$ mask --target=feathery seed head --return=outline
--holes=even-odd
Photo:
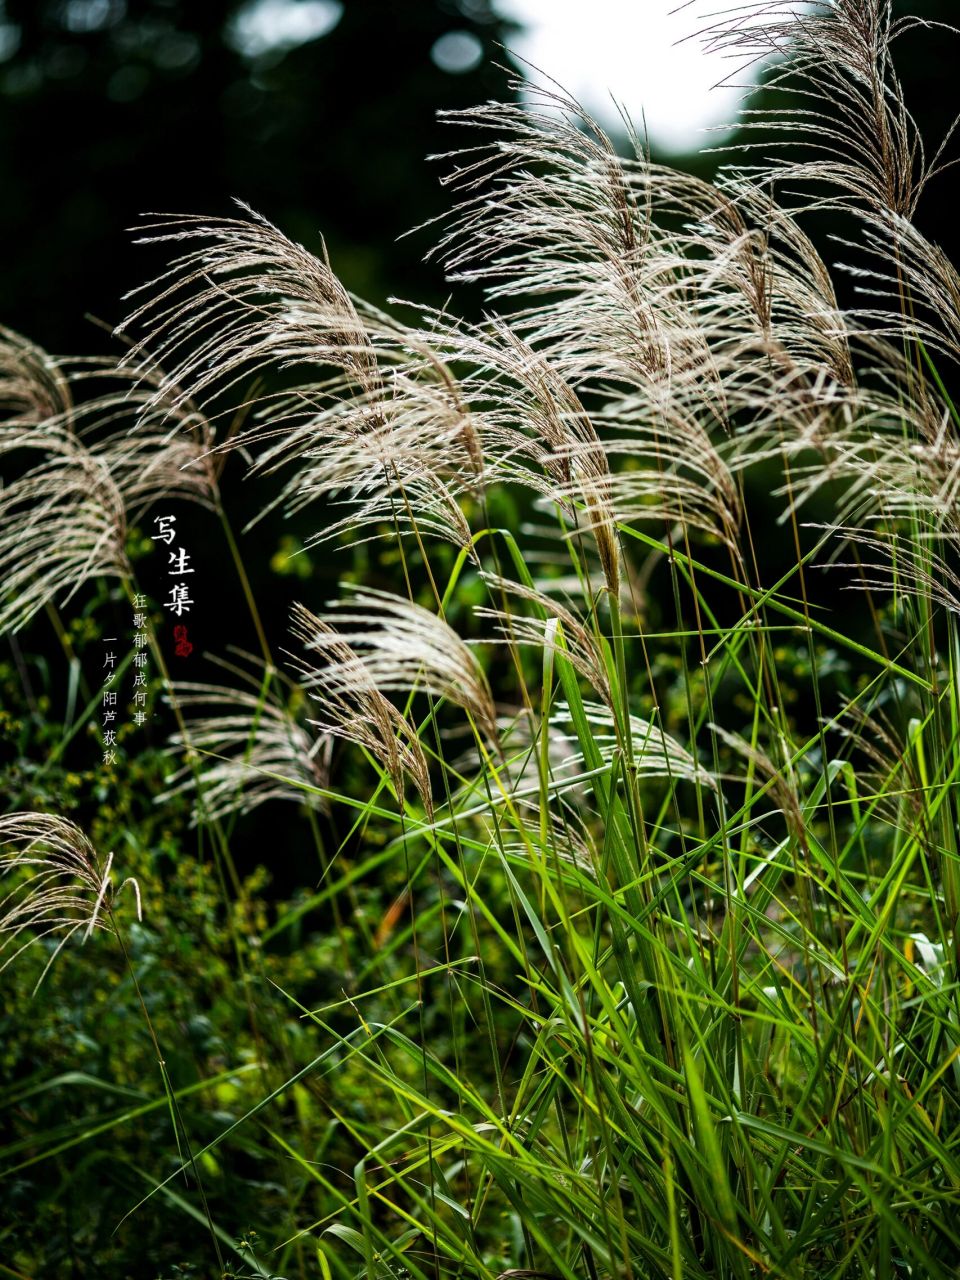
[[[61,817],[38,813],[23,812],[0,816],[0,882],[6,881],[9,887],[0,901],[0,957],[9,947],[14,949],[0,963],[0,972],[33,945],[58,933],[63,935],[42,971],[37,988],[67,940],[82,928],[84,940],[96,929],[112,930],[112,903],[128,883],[135,894],[138,920],[141,916],[140,888],[132,877],[116,886],[112,870],[113,853],[102,862],[87,838],[73,823]]]

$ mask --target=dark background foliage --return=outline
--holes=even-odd
[[[506,92],[505,75],[490,64],[512,29],[485,0],[398,4],[383,0],[349,0],[332,31],[299,45],[261,50],[241,25],[251,6],[232,0],[10,0],[1,39],[9,53],[0,70],[0,236],[8,247],[0,290],[2,320],[53,351],[86,350],[103,342],[83,318],[86,311],[114,324],[123,316],[122,294],[143,281],[152,266],[147,254],[133,250],[128,229],[149,210],[229,214],[233,198],[243,199],[316,251],[322,233],[338,270],[352,289],[378,297],[388,285],[398,292],[439,295],[442,278],[419,264],[427,241],[397,238],[444,208],[444,198],[425,155],[450,147],[449,133],[434,118],[440,108],[466,106]],[[430,56],[437,40],[452,33],[482,57],[474,70],[447,73]]]

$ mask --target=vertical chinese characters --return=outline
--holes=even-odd
[[[103,753],[102,762],[105,767],[117,762],[121,724],[118,720],[120,701],[119,683],[122,671],[129,659],[118,665],[117,636],[105,636],[103,640],[104,649],[102,665],[103,678],[101,696],[101,726]],[[146,722],[147,656],[147,601],[144,595],[137,593],[132,598],[133,613],[134,645],[133,663],[135,670],[133,701],[135,725],[141,726]]]
[[[102,664],[103,680],[101,707],[101,722],[103,753],[102,762],[104,766],[116,763],[116,716],[117,694],[115,689],[111,688],[116,672],[116,653],[110,646],[116,642],[116,637],[103,637],[103,644],[107,646]]]
[[[146,675],[147,657],[146,653],[147,637],[146,599],[142,594],[136,594],[133,601],[134,611],[133,618],[135,651],[133,660],[135,670],[133,703],[134,709],[134,723],[141,727],[146,721],[146,690],[147,680]]]
[[[151,540],[164,542],[168,550],[168,575],[180,579],[168,590],[169,599],[164,602],[164,607],[169,610],[179,619],[189,612],[194,602],[190,594],[190,584],[184,579],[196,571],[190,567],[191,556],[182,545],[173,545],[177,537],[175,527],[176,517],[172,515],[155,517],[154,523],[158,526],[158,532],[151,536]]]

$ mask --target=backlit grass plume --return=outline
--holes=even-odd
[[[113,853],[102,861],[86,837],[75,824],[58,816],[36,813],[13,813],[0,818],[0,958],[0,971],[18,959],[27,949],[57,935],[62,935],[42,971],[37,988],[59,953],[73,935],[82,930],[84,941],[97,929],[112,931],[111,916],[114,901],[129,883],[135,895],[138,919],[141,913],[140,892],[136,881],[129,877],[118,884],[113,875]]]
[[[237,813],[244,814],[271,799],[287,799],[325,809],[325,803],[317,790],[328,787],[331,739],[313,734],[305,722],[306,700],[300,693],[297,708],[276,673],[259,665],[252,671],[233,663],[225,665],[234,682],[227,685],[176,680],[173,693],[184,719],[184,731],[170,736],[173,749],[191,748],[198,758],[182,767],[170,780],[169,790],[158,799],[161,804],[180,791],[196,795],[195,819],[208,821]]]
[[[318,617],[299,604],[294,606],[291,629],[305,652],[294,660],[305,689],[319,704],[319,718],[313,723],[323,732],[353,743],[369,752],[385,771],[398,797],[403,795],[405,778],[411,779],[427,811],[432,812],[433,803],[428,762],[415,728],[377,686],[376,673],[388,679],[390,687],[396,687],[396,666],[390,674],[370,671],[364,659],[325,618]]]
[[[431,230],[454,294],[444,307],[354,298],[328,260],[245,206],[230,219],[150,215],[143,236],[171,253],[169,268],[139,292],[110,390],[83,399],[103,370],[61,365],[9,334],[0,347],[1,450],[39,457],[0,494],[0,564],[6,628],[99,573],[123,573],[123,530],[161,494],[186,497],[222,516],[219,469],[235,455],[248,466],[254,521],[282,509],[301,543],[324,550],[305,565],[288,637],[281,583],[261,624],[244,558],[270,565],[270,549],[233,555],[264,653],[254,675],[234,663],[169,689],[185,758],[160,803],[189,792],[203,862],[212,854],[231,938],[203,1016],[218,1017],[233,973],[250,1045],[216,1042],[229,1065],[265,1058],[257,1088],[231,1082],[202,1117],[211,1178],[257,1177],[280,1272],[340,1279],[807,1280],[811,1277],[954,1280],[960,1251],[960,806],[960,423],[954,394],[960,277],[912,220],[950,158],[949,137],[923,145],[894,64],[897,37],[917,25],[880,0],[826,4],[749,3],[703,19],[707,44],[761,70],[774,107],[745,115],[747,145],[707,180],[656,162],[628,122],[622,147],[555,85],[446,116],[458,148],[440,158],[453,207]],[[102,925],[109,874],[69,823],[7,819],[17,875],[29,850],[51,848],[7,931]],[[231,848],[296,885],[291,901],[253,910]],[[145,1199],[198,1217],[180,1160]],[[324,873],[300,872],[301,837],[315,839]],[[479,318],[456,315],[457,288],[483,296]],[[841,242],[821,235],[819,218],[840,218]]]
[[[10,331],[0,331],[0,460],[5,480],[0,492],[0,630],[17,630],[53,601],[66,605],[83,585],[101,577],[132,578],[125,544],[129,527],[156,501],[174,496],[214,507],[217,500],[216,470],[207,454],[213,438],[210,426],[188,403],[153,407],[157,374],[152,363],[111,360],[57,360]]]

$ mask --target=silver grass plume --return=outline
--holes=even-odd
[[[782,763],[778,765],[764,750],[751,744],[738,734],[728,732],[720,726],[711,722],[707,727],[728,747],[751,764],[765,781],[772,801],[782,815],[791,836],[802,850],[808,849],[807,823],[795,773],[786,743],[782,740],[778,745]]]
[[[345,397],[326,407],[312,408],[305,392],[259,407],[257,424],[231,441],[231,447],[254,449],[265,444],[250,468],[253,473],[272,474],[293,466],[293,474],[255,520],[282,502],[290,514],[322,499],[333,516],[341,506],[346,511],[309,537],[306,546],[315,546],[349,534],[352,544],[368,540],[388,531],[416,529],[417,534],[441,538],[472,553],[472,533],[462,505],[479,491],[483,479],[472,429],[442,388],[394,368],[388,378],[393,396],[389,403],[360,401],[332,383],[325,393]]]
[[[548,794],[563,806],[573,800],[572,808],[582,815],[585,798],[592,786],[586,761],[577,743],[574,719],[567,703],[558,700],[551,709],[548,731]],[[632,714],[629,721],[637,776],[642,778],[690,781],[716,791],[718,786],[713,774],[698,763],[676,739],[651,721]],[[511,799],[528,807],[541,796],[540,763],[536,747],[539,723],[529,710],[523,709],[510,716],[501,715],[498,721],[505,761],[497,770],[509,780]],[[609,766],[616,751],[621,748],[617,719],[608,707],[601,703],[589,701],[584,703],[584,715],[591,728],[593,740],[605,765]],[[459,772],[471,772],[481,764],[475,752],[466,754],[458,766]]]
[[[262,669],[255,674],[229,664],[233,675],[243,681],[244,688],[208,683],[176,681],[172,690],[186,725],[186,736],[176,732],[169,741],[176,750],[194,749],[196,762],[183,767],[172,777],[167,791],[156,802],[163,803],[173,794],[201,794],[194,811],[194,822],[218,820],[234,813],[246,814],[268,800],[287,799],[325,812],[326,803],[316,790],[328,788],[331,738],[312,733],[306,725],[303,694],[297,691],[285,698],[276,672]]]
[[[31,447],[43,449],[42,459],[0,490],[0,633],[18,630],[49,602],[66,603],[85,582],[100,576],[129,577],[130,569],[125,553],[126,517],[123,499],[104,458],[97,458],[69,435],[51,435],[48,441],[29,440]]]
[[[316,498],[348,501],[350,512],[318,535],[366,538],[381,528],[417,528],[473,551],[466,504],[496,482],[526,484],[595,537],[607,588],[616,592],[620,570],[619,529],[633,522],[652,520],[669,542],[682,529],[718,536],[739,561],[741,471],[761,459],[790,462],[787,515],[832,478],[847,488],[836,521],[894,519],[916,492],[940,543],[931,554],[946,560],[944,507],[953,500],[955,433],[940,411],[902,379],[920,480],[912,486],[892,452],[897,418],[873,367],[854,373],[864,324],[893,339],[897,323],[841,313],[827,268],[791,210],[776,203],[771,176],[833,185],[822,201],[858,211],[878,244],[889,231],[910,292],[928,292],[948,349],[955,339],[956,274],[906,223],[922,191],[943,165],[943,148],[928,162],[891,62],[890,45],[905,28],[884,0],[845,0],[803,7],[767,0],[711,20],[706,42],[746,61],[777,57],[766,73],[772,85],[818,91],[834,106],[772,115],[773,125],[823,149],[810,164],[784,158],[758,170],[729,168],[712,184],[651,162],[641,139],[631,133],[632,155],[622,156],[576,101],[551,88],[533,88],[530,106],[491,103],[446,117],[475,131],[476,144],[450,154],[457,206],[442,223],[436,254],[452,277],[482,285],[492,313],[482,325],[458,324],[442,312],[422,311],[419,326],[406,325],[350,297],[328,266],[254,213],[235,219],[163,219],[147,235],[184,249],[130,320],[172,372],[157,394],[195,398],[201,408],[274,369],[293,389],[257,398],[248,428],[230,445],[250,450],[258,470],[293,469],[278,499],[295,508]]]
[[[845,368],[842,335],[832,333],[837,310],[829,275],[808,238],[756,183],[732,174],[716,185],[651,162],[635,135],[632,156],[619,156],[608,137],[572,98],[534,87],[534,110],[495,103],[445,116],[451,123],[496,135],[495,141],[451,154],[455,166],[447,181],[462,197],[446,223],[436,252],[454,276],[482,283],[492,303],[522,297],[526,305],[510,322],[532,346],[547,353],[574,388],[665,391],[696,377],[704,404],[713,400],[716,414],[723,420],[721,379],[747,337],[755,360],[780,308],[796,360],[805,346]]]
[[[218,481],[223,461],[212,454],[216,430],[192,401],[166,394],[158,397],[157,388],[164,379],[162,371],[147,361],[132,366],[128,356],[117,359],[85,361],[70,370],[71,385],[85,391],[106,381],[108,388],[79,400],[73,415],[74,429],[94,456],[104,460],[124,502],[130,525],[139,520],[154,503],[172,498],[193,502],[213,511],[219,502]]]
[[[353,743],[369,753],[386,772],[399,799],[404,795],[404,778],[409,777],[421,799],[427,814],[432,817],[433,803],[428,763],[415,729],[404,716],[364,673],[362,659],[337,633],[329,623],[298,603],[293,606],[291,631],[306,653],[293,659],[304,689],[319,706],[320,719],[309,721],[324,733]]]
[[[488,683],[473,651],[444,619],[401,597],[383,591],[351,586],[349,599],[333,603],[321,617],[331,630],[314,636],[310,650],[321,656],[328,647],[336,659],[311,686],[312,690],[347,697],[354,688],[374,689],[380,693],[422,693],[447,701],[466,711],[492,744],[497,741],[496,715]],[[340,656],[345,645],[352,657]]]
[[[853,343],[863,384],[846,387],[824,381],[817,389],[816,412],[776,434],[761,427],[741,434],[731,466],[746,468],[771,458],[790,461],[790,480],[775,492],[785,503],[781,521],[802,510],[816,494],[832,486],[834,514],[827,528],[834,545],[831,560],[855,571],[851,585],[910,593],[930,590],[941,604],[960,612],[960,582],[954,565],[960,537],[960,438],[954,413],[932,382],[918,378],[916,367],[887,339],[866,332]],[[839,558],[851,544],[865,549],[867,563],[845,564]]]
[[[176,495],[212,505],[216,492],[215,477],[205,460],[211,437],[208,425],[189,409],[180,415],[190,419],[185,435],[170,425],[166,406],[143,419],[145,396],[130,387],[134,375],[138,384],[156,375],[151,368],[121,369],[115,360],[68,361],[56,359],[7,330],[0,333],[0,433],[0,456],[15,476],[0,488],[0,632],[20,629],[42,608],[56,599],[65,604],[86,581],[102,576],[131,577],[125,546],[128,525],[158,499]],[[109,389],[84,399],[74,394],[78,384],[84,391],[91,380],[109,379]]]
[[[283,502],[292,512],[315,500],[344,502],[351,512],[316,535],[315,543],[349,530],[371,536],[377,522],[411,526],[469,548],[471,533],[458,502],[482,481],[483,460],[466,405],[446,364],[432,347],[429,333],[418,332],[351,298],[324,258],[318,258],[243,205],[247,217],[215,220],[168,218],[150,227],[146,240],[188,245],[163,277],[148,287],[155,292],[124,324],[146,330],[148,345],[172,370],[156,391],[176,404],[188,393],[201,406],[272,371],[284,371],[294,389],[256,396],[249,426],[221,446],[250,452],[254,471],[294,470],[281,492],[264,510]],[[137,343],[130,353],[135,360],[146,347]]]
[[[864,756],[865,764],[858,763],[858,775],[862,773],[865,786],[877,798],[875,804],[878,815],[905,838],[924,832],[923,821],[925,810],[923,779],[918,771],[915,755],[904,740],[901,729],[879,708],[864,709],[852,702],[836,722],[837,731],[849,742],[851,750]],[[918,721],[911,721],[910,731],[918,731]]]
[[[515,613],[507,608],[484,606],[475,609],[477,616],[494,622],[505,643],[553,649],[567,659],[580,676],[588,682],[610,712],[614,711],[614,698],[603,654],[593,634],[572,610],[537,588],[519,584],[496,574],[484,573],[483,577],[493,596],[502,594],[512,596],[533,606],[534,616]]]
[[[42,349],[15,332],[0,326],[0,413],[3,417],[3,434],[26,431],[51,419],[67,417],[72,406],[72,398],[68,384],[62,373],[58,362]]]
[[[605,447],[577,394],[552,365],[505,324],[492,319],[485,334],[452,339],[458,356],[473,361],[482,372],[486,403],[475,419],[486,455],[496,460],[496,478],[523,482],[576,515],[577,525],[593,535],[608,592],[619,595],[620,559],[616,528],[617,517],[627,515],[614,507],[614,481]]]
[[[259,217],[211,220],[170,218],[154,225],[148,237],[186,248],[127,323],[143,327],[158,358],[171,361],[170,394],[185,386],[203,404],[275,368],[298,383],[293,390],[257,397],[249,427],[222,447],[249,449],[259,471],[294,468],[278,500],[293,510],[316,498],[349,502],[351,511],[315,537],[373,537],[379,525],[416,527],[471,549],[470,529],[460,504],[496,481],[520,481],[579,514],[582,525],[596,536],[608,589],[616,592],[619,567],[616,524],[641,519],[713,532],[736,551],[740,495],[723,453],[732,414],[756,413],[786,387],[798,414],[808,414],[809,387],[825,364],[834,379],[849,379],[849,359],[827,272],[810,244],[785,213],[743,180],[722,190],[648,162],[641,149],[625,160],[572,101],[544,93],[540,112],[493,104],[455,116],[460,123],[500,132],[497,144],[464,153],[452,181],[465,194],[437,250],[455,277],[480,280],[496,305],[517,294],[546,300],[475,327],[454,322],[444,313],[427,312],[417,329],[350,298],[328,266]]]
[[[773,417],[778,395],[786,389],[797,417],[806,418],[818,379],[851,380],[846,336],[827,271],[811,243],[771,199],[742,177],[717,187],[650,163],[636,138],[634,157],[624,158],[574,101],[544,89],[533,110],[495,103],[448,115],[452,122],[496,135],[495,141],[452,154],[455,167],[448,180],[462,198],[447,222],[436,251],[454,278],[482,283],[493,306],[523,298],[523,311],[504,315],[501,330],[551,372],[552,388],[567,387],[558,400],[568,421],[590,403],[590,438],[568,438],[560,446],[561,458],[590,461],[597,449],[604,455],[603,511],[620,523],[647,518],[718,534],[736,555],[740,517],[738,489],[726,459],[733,418]],[[505,382],[512,372],[504,359],[492,367]],[[556,438],[544,437],[543,448],[557,449]],[[530,435],[536,436],[536,418],[530,414]]]
[[[187,246],[163,275],[135,292],[152,294],[116,330],[121,334],[134,327],[148,329],[150,337],[131,346],[130,355],[135,362],[145,350],[169,372],[161,392],[197,399],[201,404],[238,382],[274,368],[340,369],[351,374],[359,388],[372,392],[379,378],[376,358],[353,300],[329,267],[242,203],[246,217],[210,219],[169,215],[146,225],[142,242]]]
[[[640,716],[631,714],[629,724],[633,753],[633,763],[638,777],[666,779],[673,782],[686,781],[718,791],[718,783],[713,774],[696,760],[684,746],[657,724]],[[584,703],[585,716],[593,731],[593,739],[603,759],[609,763],[619,745],[617,719],[605,704]],[[555,711],[558,724],[570,732],[573,722],[569,707],[563,702],[557,704]],[[574,756],[574,766],[583,763],[582,753]]]
[[[59,953],[73,935],[82,929],[84,941],[97,929],[113,931],[112,907],[121,891],[129,884],[135,896],[137,917],[142,918],[139,886],[132,877],[115,883],[112,852],[102,861],[88,839],[77,826],[63,817],[22,811],[0,817],[0,883],[6,890],[0,902],[0,972],[32,946],[55,934],[63,935],[47,961],[34,990],[38,987]]]
[[[957,315],[960,281],[952,262],[911,223],[928,184],[953,163],[946,151],[956,132],[956,119],[928,157],[893,62],[893,43],[915,26],[936,26],[956,36],[954,28],[912,17],[897,17],[889,0],[837,0],[805,6],[755,2],[713,22],[703,33],[708,46],[753,63],[776,54],[764,77],[767,88],[794,93],[789,109],[746,113],[745,127],[775,131],[777,158],[764,160],[766,177],[795,188],[817,184],[801,207],[841,207],[860,222],[854,247],[862,261],[846,268],[866,302],[842,317],[857,359],[858,382],[821,377],[804,390],[810,405],[805,422],[792,411],[764,441],[762,424],[739,440],[740,462],[781,451],[796,467],[786,490],[788,515],[826,484],[841,481],[842,495],[832,526],[838,548],[856,545],[853,585],[909,593],[929,591],[941,605],[960,610],[955,562],[960,528],[960,435],[955,414],[918,346],[955,360],[960,347]],[[793,160],[792,144],[817,152],[812,159]],[[812,446],[821,456],[812,465],[803,453]]]
[[[864,229],[861,248],[867,249],[869,266],[844,267],[854,278],[861,296],[872,299],[874,304],[858,307],[850,319],[862,331],[913,346],[920,342],[931,352],[941,353],[953,360],[960,358],[960,274],[941,247],[929,240],[906,218],[885,212],[877,215],[864,214],[862,220]]]
[[[739,60],[744,67],[771,60],[762,78],[765,89],[799,94],[800,105],[742,112],[741,127],[776,131],[817,156],[797,161],[779,152],[779,159],[764,161],[779,182],[829,184],[838,194],[811,197],[811,203],[863,207],[911,217],[926,186],[944,168],[944,151],[957,121],[930,158],[905,99],[892,57],[892,45],[906,30],[927,24],[914,16],[895,17],[889,0],[820,0],[812,5],[755,0],[708,24],[702,33],[707,49]]]

